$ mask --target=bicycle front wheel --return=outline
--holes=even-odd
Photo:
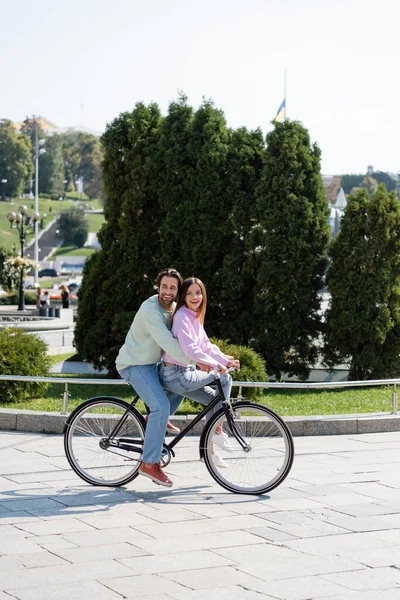
[[[85,481],[93,485],[110,486],[119,486],[129,483],[137,476],[141,460],[145,427],[144,420],[138,411],[119,398],[97,397],[89,400],[78,406],[71,414],[66,423],[64,434],[64,445],[66,456],[73,470]],[[121,438],[129,438],[123,442]]]
[[[282,419],[270,409],[264,406],[245,401],[232,404],[232,422],[230,426],[224,411],[219,411],[210,420],[203,435],[203,447],[205,463],[212,477],[224,488],[235,493],[256,495],[265,493],[277,487],[287,476],[293,463],[294,451],[293,439],[289,429]],[[221,424],[228,437],[229,447],[219,449],[217,432]]]

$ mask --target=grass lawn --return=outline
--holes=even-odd
[[[29,216],[34,210],[35,205],[34,200],[22,199],[14,199],[10,202],[4,202],[0,201],[0,247],[12,250],[14,243],[18,252],[20,247],[19,242],[19,235],[16,228],[10,228],[10,224],[7,218],[8,212],[17,212],[20,205],[27,206]],[[49,222],[56,218],[59,212],[67,210],[73,206],[76,206],[76,202],[70,200],[56,201],[45,199],[39,197],[39,212],[43,218],[45,227]],[[33,234],[29,232],[26,238],[25,246],[29,244],[33,238]],[[102,208],[101,203],[98,207],[96,200],[96,205],[92,204],[94,208]],[[95,228],[93,231],[97,231]],[[97,216],[102,217],[102,215]]]
[[[105,221],[104,214],[98,213],[86,213],[86,216],[88,220],[89,226],[89,232],[98,232]]]
[[[356,414],[380,412],[391,412],[392,402],[393,386],[368,386],[364,387],[346,388],[301,390],[295,389],[260,390],[260,394],[254,401],[269,407],[282,416],[302,416],[323,415]],[[73,384],[73,378],[98,379],[108,380],[104,377],[97,375],[59,375],[53,374],[52,377],[68,378],[72,381],[68,386],[68,390],[71,394],[68,405],[69,412],[85,400],[97,396],[112,396],[122,398],[129,402],[133,399],[133,392],[130,386],[106,384],[102,385],[78,384]],[[13,403],[0,402],[0,408],[26,409],[50,412],[62,412],[62,396],[64,389],[64,383],[50,385],[42,397],[23,402]],[[195,407],[190,401],[184,400],[176,414],[196,414],[201,410]],[[48,356],[52,366],[71,357],[76,353],[69,353],[60,355]],[[143,404],[140,400],[137,406],[141,412],[145,412]],[[233,387],[232,394],[234,398],[238,392],[238,387]],[[246,387],[241,391],[246,397]]]
[[[54,260],[58,256],[89,256],[97,250],[90,248],[76,248],[76,246],[66,243],[65,243],[55,250],[51,255],[50,260]]]
[[[282,416],[300,416],[390,412],[392,405],[392,398],[393,388],[389,386],[348,389],[348,388],[328,390],[277,390],[261,392],[254,401],[269,407]],[[72,376],[58,375],[71,379],[68,389],[71,394],[68,406],[69,412],[84,400],[96,396],[116,396],[130,401],[134,395],[129,386],[77,384],[73,384],[73,379],[77,377],[89,379],[94,378],[100,378],[100,376]],[[65,385],[60,383],[50,385],[43,397],[15,404],[0,402],[0,407],[60,412],[62,407],[62,395]],[[194,414],[200,411],[189,402],[185,400],[178,410],[177,414]],[[144,407],[140,400],[137,406],[144,413]],[[52,357],[54,364],[60,360],[65,360],[58,357]],[[234,398],[238,391],[238,387],[233,387]],[[246,391],[244,387],[243,392],[244,396]]]

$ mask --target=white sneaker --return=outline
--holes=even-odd
[[[233,448],[230,443],[228,435],[224,432],[223,431],[219,434],[215,434],[213,438],[213,442],[220,448],[230,453],[233,452]]]
[[[227,462],[216,452],[214,452],[212,456],[213,456],[213,461],[215,465],[216,466],[220,468],[227,468],[228,466]]]

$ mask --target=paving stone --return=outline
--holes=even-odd
[[[146,551],[131,544],[124,542],[123,543],[113,544],[106,544],[82,548],[75,547],[53,548],[52,550],[54,554],[71,563],[78,564],[101,560],[114,559],[118,559],[143,556],[148,554]]]
[[[151,574],[172,573],[178,571],[183,571],[201,569],[212,567],[224,567],[236,562],[209,551],[205,550],[193,551],[187,552],[178,552],[166,555],[151,556],[121,559],[118,561],[142,574]]]
[[[378,597],[381,600],[398,600],[400,596],[400,586],[392,589],[386,590],[379,590],[379,596],[377,596],[376,590],[370,591],[364,590],[360,592],[355,592],[348,590],[342,594],[338,595],[332,596],[330,600],[377,600]],[[318,600],[318,598],[314,598],[311,600]]]
[[[154,524],[154,520],[139,513],[133,512],[132,513],[112,514],[106,514],[102,513],[99,515],[88,515],[80,516],[79,519],[82,523],[93,528],[102,530],[107,529],[131,526],[129,527],[134,527],[138,525]]]
[[[18,554],[0,556],[0,571],[40,567],[44,566],[63,565],[67,564],[67,561],[62,558],[44,550],[38,552],[26,553],[18,555]],[[1,580],[1,574],[0,576],[0,582]]]
[[[367,550],[371,549],[396,545],[390,541],[386,541],[386,534],[390,534],[394,532],[377,532],[375,533],[348,533],[344,535],[326,536],[318,538],[312,538],[296,540],[292,540],[285,542],[285,546],[294,550],[308,554],[325,557],[333,555],[346,556],[351,557],[352,552],[364,549]]]
[[[102,583],[108,588],[117,592],[125,598],[130,598],[135,599],[143,595],[144,589],[148,596],[159,594],[161,589],[167,596],[175,597],[172,594],[189,591],[187,587],[157,575],[139,575],[137,576],[130,576],[115,578],[100,579],[100,583]]]
[[[298,536],[293,535],[279,529],[275,529],[271,527],[259,527],[251,529],[247,530],[247,532],[261,537],[269,541],[274,542],[279,542],[293,539],[297,539]]]
[[[392,546],[365,551],[355,552],[352,553],[352,559],[357,562],[365,566],[372,567],[372,568],[376,567],[393,566],[400,569],[400,542],[398,547],[394,547]]]
[[[344,593],[345,588],[318,576],[291,577],[295,572],[289,572],[287,578],[278,581],[272,580],[250,584],[250,589],[256,591],[260,594],[269,593],[272,597],[287,600],[308,600],[312,598],[319,600],[327,597],[334,598],[336,594]]]
[[[132,570],[116,561],[108,560],[88,563],[81,565],[76,565],[41,567],[22,570],[11,570],[2,572],[1,585],[3,589],[11,594],[14,589],[34,588],[41,586],[54,585],[63,586],[67,584],[74,584],[78,582],[99,580],[106,574],[110,577],[127,577],[133,574]]]
[[[253,561],[245,559],[238,565],[237,569],[267,582],[274,579],[282,579],[286,580],[289,577],[297,577],[335,573],[363,571],[363,567],[359,563],[339,557],[333,557],[329,559],[321,558],[313,556],[299,555],[291,559],[281,558],[271,559],[267,562],[255,559]],[[227,554],[224,550],[223,554]]]
[[[34,535],[39,536],[63,534],[70,532],[74,532],[93,531],[93,528],[82,521],[71,517],[70,519],[56,520],[47,521],[39,520],[32,522],[25,523],[20,525],[21,530]]]
[[[122,597],[98,582],[82,582],[78,584],[65,584],[61,585],[36,587],[28,589],[13,589],[11,593],[13,598],[18,598],[18,600],[49,600],[86,600],[94,598],[97,600],[116,600]],[[4,599],[10,600],[11,596],[4,596]],[[2,596],[0,594],[0,600],[3,600]]]
[[[385,578],[383,571],[388,571],[388,569],[365,569],[360,571],[352,571],[344,573],[336,573],[332,575],[327,574],[322,576],[323,578],[336,583],[351,590],[379,590],[390,589],[394,587],[394,583],[393,580]],[[382,578],[376,575],[376,571],[382,571]],[[400,585],[400,575],[397,584]]]
[[[214,531],[230,531],[240,529],[247,527],[255,527],[263,524],[263,520],[256,516],[240,515],[240,516],[216,518],[217,519],[204,519],[185,522],[185,534],[202,534]],[[161,524],[153,525],[137,526],[136,529],[155,538],[172,537],[176,534],[176,525],[172,523]]]
[[[67,533],[63,535],[64,539],[76,544],[81,547],[92,546],[122,542],[132,543],[134,545],[139,544],[141,540],[149,540],[151,536],[129,527],[122,527],[103,530],[96,530],[84,531],[73,533]]]
[[[203,590],[202,589],[191,591],[193,590],[186,590],[181,594],[174,593],[173,598],[176,600],[260,600],[263,598],[274,600],[277,598],[264,593],[260,597],[260,592],[251,590],[243,586],[229,586],[222,588],[217,588],[211,591],[209,589]],[[143,600],[150,600],[150,597],[143,597]],[[157,600],[155,596],[153,600]]]
[[[29,511],[30,509],[41,508],[47,508],[54,507],[54,509],[58,509],[56,502],[50,498],[44,497],[35,499],[27,500],[29,499],[14,500],[1,502],[1,505],[9,510],[14,511]]]
[[[152,600],[255,600],[260,597],[298,600],[392,600],[400,598],[400,432],[302,437],[295,439],[296,451],[293,469],[280,487],[261,497],[229,494],[214,482],[198,457],[198,436],[185,439],[169,468],[177,484],[171,489],[160,488],[145,478],[138,478],[122,489],[92,487],[74,476],[63,455],[62,436],[2,431],[0,439],[0,518],[0,599],[32,600],[74,598]]]
[[[209,568],[196,570],[182,571],[171,573],[164,573],[163,577],[191,589],[213,589],[214,597],[218,598],[217,588],[235,585],[241,585],[247,588],[254,582],[259,580],[257,578],[240,571],[233,567],[221,567],[217,568]]]

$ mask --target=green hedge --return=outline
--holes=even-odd
[[[47,349],[47,344],[36,336],[17,329],[5,329],[0,331],[0,375],[49,376],[50,361],[46,353]],[[25,400],[41,396],[50,384],[44,383],[9,381],[0,381],[0,400],[8,402],[13,402]]]
[[[249,347],[232,344],[229,341],[211,338],[212,343],[216,344],[224,354],[232,356],[239,360],[241,365],[240,370],[236,373],[231,373],[233,380],[240,381],[259,382],[268,381],[268,376],[265,367],[265,361],[259,354]],[[242,388],[242,395],[247,399],[255,399],[263,393],[261,388],[246,388]],[[232,397],[236,397],[239,389],[238,387],[232,387]],[[200,404],[194,401],[189,400],[190,405],[202,408]]]
[[[16,290],[5,296],[0,296],[0,305],[18,305],[19,298],[19,294]],[[25,305],[36,305],[36,300],[35,293],[31,292],[24,292],[25,301]]]
[[[244,346],[232,344],[229,341],[212,338],[212,343],[216,344],[224,354],[233,356],[240,361],[241,366],[240,371],[232,374],[232,378],[237,381],[264,382],[268,380],[268,376],[266,371],[265,362],[261,355],[248,346]],[[242,391],[243,396],[247,399],[254,398],[262,393],[261,388],[249,388],[245,387]],[[236,386],[232,391],[233,396],[237,395],[238,388]]]

